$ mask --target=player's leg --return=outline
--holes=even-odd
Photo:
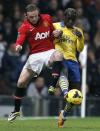
[[[79,87],[80,83],[80,77],[79,64],[76,62],[68,60],[70,61],[67,61],[65,59],[64,64],[66,69],[67,66],[68,71],[69,85],[69,89],[79,89],[80,85]],[[65,107],[64,110],[61,111],[59,117],[58,121],[58,125],[59,127],[63,127],[65,119],[67,115],[71,110],[73,106],[73,104],[67,102]]]
[[[65,75],[61,75],[59,79],[59,85],[64,96],[65,99],[66,97],[66,96],[68,92],[69,87],[69,83],[68,79]]]
[[[78,62],[69,60],[65,60],[63,61],[65,69],[67,69],[68,77],[65,77],[64,75],[60,77],[59,82],[59,84],[64,95],[65,98],[68,92],[68,87],[70,87],[70,89],[79,89],[80,91],[80,75],[79,66]]]
[[[61,128],[64,126],[64,122],[66,121],[68,113],[70,112],[73,106],[73,104],[69,103],[67,103],[63,111],[62,109],[59,114],[58,121],[58,127]]]
[[[15,107],[14,111],[20,111],[20,104],[16,102],[22,101],[20,100],[23,98],[26,93],[26,89],[27,85],[29,82],[33,75],[33,71],[31,69],[23,68],[23,69],[19,77],[17,84],[17,86],[15,94]]]
[[[28,59],[25,65],[24,66],[22,71],[18,80],[17,86],[15,94],[15,107],[13,112],[9,115],[8,120],[9,121],[13,121],[20,113],[20,111],[21,101],[25,94],[25,88],[29,82],[32,77],[35,77],[40,74],[41,71],[43,67],[44,63],[44,58],[45,60],[44,55],[45,53],[43,52],[41,53],[31,54]]]
[[[60,76],[61,70],[62,70],[62,66],[63,54],[60,52],[56,50],[51,56],[49,62],[50,65],[52,65],[52,71],[51,82],[49,86],[49,91],[48,89],[49,94],[54,94],[54,89],[55,91],[56,84]]]
[[[32,77],[33,75],[33,71],[29,69],[25,68],[24,67],[21,73],[17,83],[17,87],[15,92],[14,101],[14,111],[9,115],[8,120],[9,121],[13,121],[16,117],[20,115],[20,108],[22,99],[24,96],[26,91],[26,87],[28,83]]]
[[[29,82],[32,77],[37,77],[40,73],[43,67],[44,63],[44,52],[40,53],[38,53],[30,55],[26,63],[23,68],[23,69],[18,80],[17,86],[15,94],[15,106],[14,110],[11,114],[8,119],[9,121],[13,121],[19,114],[21,103],[21,101],[25,94],[25,89],[27,88],[25,88]]]

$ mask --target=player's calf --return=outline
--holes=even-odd
[[[69,84],[67,77],[65,77],[64,75],[60,77],[59,81],[59,85],[64,96],[65,99],[68,92]]]
[[[62,67],[62,62],[63,56],[61,52],[57,51],[55,51],[51,57],[50,59],[50,63],[52,63],[52,69],[51,82],[49,86],[49,87],[48,91],[50,95],[53,95],[54,93],[57,82],[60,76],[61,71],[63,66]]]
[[[12,121],[11,122],[16,119],[16,117],[20,116],[20,109],[22,98],[24,97],[26,90],[25,88],[19,88],[17,87],[15,92],[14,101],[14,111],[12,112],[11,113],[8,118],[8,121]]]

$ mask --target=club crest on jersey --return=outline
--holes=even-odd
[[[35,40],[48,38],[50,33],[49,30],[48,32],[45,32],[39,33],[40,32],[36,33]]]

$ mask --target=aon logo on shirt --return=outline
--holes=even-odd
[[[47,32],[39,33],[38,31],[37,35],[36,33],[35,40],[41,39],[44,39],[48,37],[49,37],[50,32],[49,31]]]

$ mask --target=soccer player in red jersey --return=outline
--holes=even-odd
[[[22,50],[22,46],[24,41],[25,41],[27,38],[30,49],[30,54],[26,63],[23,68],[18,80],[17,85],[17,86],[14,98],[15,102],[15,107],[13,113],[12,111],[8,118],[8,121],[13,121],[16,117],[20,115],[20,111],[21,101],[25,94],[25,88],[32,77],[38,76],[40,73],[44,65],[49,66],[52,64],[52,78],[51,85],[49,86],[53,87],[55,86],[59,77],[61,69],[62,69],[62,62],[63,56],[61,53],[54,49],[53,38],[53,32],[54,30],[50,15],[45,14],[41,14],[39,13],[39,9],[33,4],[28,4],[26,8],[26,20],[23,22],[18,31],[18,37],[16,41],[15,48],[16,52],[18,52]],[[57,34],[54,35],[57,37]],[[59,34],[58,35],[59,37]]]

